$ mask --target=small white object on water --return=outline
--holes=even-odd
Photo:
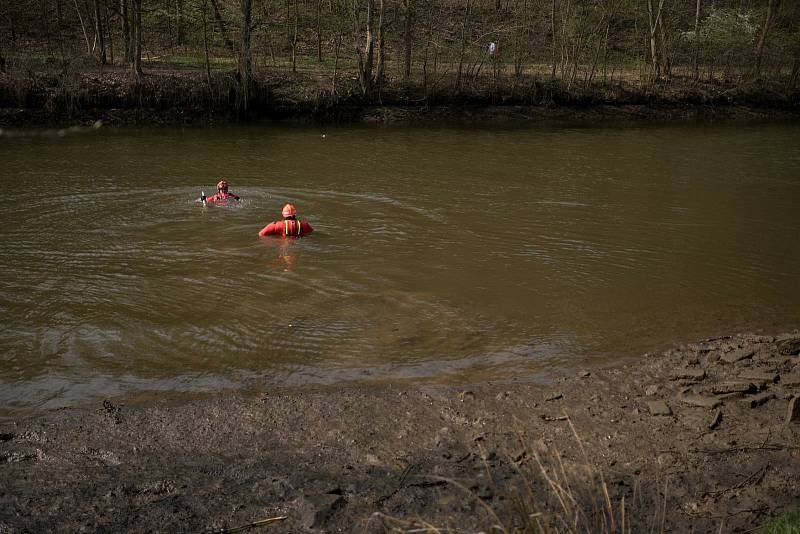
[[[326,134],[322,134],[322,136],[321,136],[323,139],[327,137]]]

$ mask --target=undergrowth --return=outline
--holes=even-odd
[[[768,525],[759,532],[762,534],[800,534],[800,511],[786,513],[776,518]]]

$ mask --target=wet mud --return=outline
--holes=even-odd
[[[154,401],[141,407],[113,400],[81,409],[64,409],[36,417],[0,423],[0,532],[202,532],[249,527],[259,532],[378,532],[452,528],[469,532],[488,531],[494,524],[508,530],[562,525],[566,515],[579,518],[584,531],[600,531],[621,521],[632,531],[742,532],[759,527],[777,514],[800,506],[800,332],[776,336],[740,335],[699,342],[644,356],[626,365],[585,369],[545,384],[525,380],[463,387],[415,386],[344,387],[296,391],[261,391],[255,396],[223,396],[179,403]]]

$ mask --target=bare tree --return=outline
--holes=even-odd
[[[203,0],[201,13],[202,19],[203,37],[204,53],[206,77],[207,83],[211,90],[211,74],[210,69],[209,46],[208,40],[207,19],[207,0]]]
[[[91,55],[93,51],[88,35],[82,14],[77,0],[74,0],[75,7],[79,20],[86,45],[87,49],[87,54]]]
[[[410,77],[411,71],[412,47],[412,31],[414,16],[414,0],[403,0],[404,12],[404,38],[403,42],[404,48],[404,62],[403,75],[406,80]]]
[[[695,21],[694,26],[693,61],[693,76],[696,81],[699,77],[699,55],[700,47],[699,24],[700,16],[701,0],[696,0]]]
[[[120,9],[121,29],[123,44],[123,61],[129,64],[132,60],[131,36],[129,24],[129,11],[128,7],[129,3],[128,0],[120,0]]]
[[[293,30],[290,42],[291,52],[292,72],[297,73],[297,49],[298,43],[299,11],[299,0],[295,0],[294,7],[294,19]],[[287,10],[287,18],[289,17],[289,13]]]
[[[317,60],[320,64],[322,61],[322,35],[321,22],[322,4],[322,0],[317,0],[316,11],[317,18],[316,21],[317,50]]]
[[[468,30],[469,26],[469,22],[470,6],[471,0],[465,0],[464,13],[461,30],[461,38],[459,60],[456,82],[455,83],[455,88],[456,92],[460,91],[461,87],[463,65],[464,61]]]
[[[242,18],[240,36],[240,50],[238,71],[240,87],[239,96],[239,108],[242,113],[247,114],[251,100],[252,76],[251,30],[252,12],[252,0],[240,0],[241,14]]]
[[[131,34],[131,41],[132,55],[130,64],[132,73],[139,79],[143,74],[141,63],[142,51],[142,0],[132,0]]]
[[[107,34],[107,49],[109,56],[109,60],[111,64],[114,64],[115,59],[114,56],[114,44],[113,39],[114,33],[111,24],[111,11],[108,6],[108,0],[102,0],[104,8],[103,11],[105,14],[105,22],[104,27]]]
[[[557,37],[556,28],[556,0],[552,0],[551,15],[552,48],[552,67],[551,76],[555,79],[557,67],[556,50],[557,46],[556,41]]]
[[[101,13],[100,2],[102,0],[94,0],[94,14],[95,22],[96,40],[98,40],[100,49],[99,54],[99,58],[101,65],[106,65],[107,60]]]
[[[211,0],[211,3],[214,14],[216,24],[226,46],[232,53],[235,53],[235,48],[233,42],[228,35],[226,22],[223,18],[218,5],[217,0]]]
[[[660,25],[661,18],[664,0],[658,0],[658,7],[656,12],[654,12],[653,5],[653,0],[647,0],[649,31],[649,40],[652,64],[654,78],[658,79],[661,75],[659,54],[657,48],[657,31]]]
[[[176,33],[176,42],[177,46],[181,46],[184,41],[184,35],[183,12],[183,0],[175,0]]]
[[[56,14],[56,30],[59,47],[60,58],[62,63],[63,68],[66,69],[67,62],[64,47],[63,24],[63,17],[62,13],[61,0],[55,0]]]
[[[371,96],[373,85],[373,66],[375,42],[372,25],[372,15],[374,8],[374,0],[367,0],[367,10],[366,23],[365,44],[363,49],[357,47],[358,61],[358,76],[363,96]],[[353,14],[357,22],[357,12]],[[358,8],[354,4],[354,11]]]
[[[775,11],[779,9],[781,0],[769,0],[768,2],[767,11],[761,34],[757,45],[756,58],[752,77],[757,78],[761,76],[761,66],[764,46],[767,39],[770,28],[772,24]]]
[[[384,0],[379,0],[379,15],[377,33],[377,62],[375,80],[378,86],[379,96],[382,89],[384,74],[386,54],[385,41],[385,32],[384,17],[385,13],[384,8]]]

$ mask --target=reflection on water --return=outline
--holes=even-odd
[[[794,142],[800,129],[792,125],[761,126],[483,129],[334,128],[323,138],[316,129],[283,127],[174,131],[123,130],[74,136],[0,138],[0,185],[7,193],[0,216],[0,269],[0,412],[58,406],[97,396],[153,391],[199,392],[251,383],[274,385],[408,379],[451,381],[493,379],[544,372],[555,366],[582,365],[632,356],[673,343],[738,330],[795,328],[800,318],[800,258],[796,206],[800,193],[800,158]],[[257,233],[290,200],[317,231],[302,239],[258,238]],[[205,208],[195,200],[224,175],[243,203]]]

